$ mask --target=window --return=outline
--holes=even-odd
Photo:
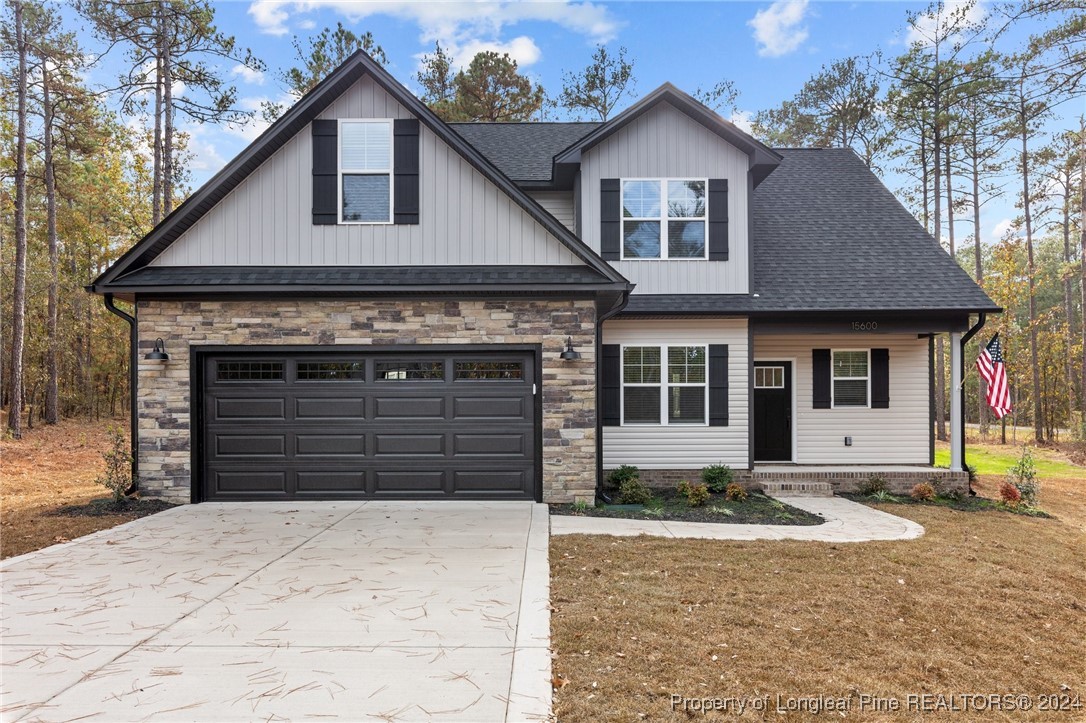
[[[432,361],[430,362],[375,362],[375,377],[379,380],[444,380],[444,364],[440,361]]]
[[[455,380],[521,380],[523,376],[523,363],[514,361],[500,362],[466,361],[456,361],[455,366]]]
[[[706,180],[662,179],[642,179],[622,181],[623,259],[706,259]]]
[[[222,382],[282,381],[284,377],[284,366],[282,362],[275,361],[261,362],[242,362],[218,362],[216,366],[216,380]]]
[[[834,350],[832,354],[832,404],[833,408],[844,407],[869,407],[870,358],[868,350]]]
[[[387,223],[391,222],[392,196],[392,120],[341,120],[339,127],[339,180],[341,223]]]
[[[706,424],[707,394],[707,348],[703,346],[631,346],[623,348],[623,391],[622,400],[624,424]]]
[[[364,381],[364,362],[344,362],[297,362],[297,380],[302,381]]]
[[[756,389],[782,389],[785,387],[784,378],[784,367],[776,366],[760,366],[754,368],[754,385]]]

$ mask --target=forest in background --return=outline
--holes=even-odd
[[[1004,421],[1032,428],[1036,441],[1083,440],[1086,391],[1086,111],[1066,112],[1086,105],[1086,0],[1031,0],[976,9],[974,2],[938,3],[906,16],[914,40],[892,54],[874,47],[869,55],[842,58],[817,70],[794,97],[754,114],[751,131],[771,146],[849,146],[863,159],[1006,313],[993,316],[967,352],[967,417],[988,432],[990,419],[972,360],[995,332],[1003,341],[1015,412]],[[239,65],[263,72],[266,64],[216,25],[214,3],[203,0],[76,0],[73,14],[40,0],[4,0],[0,83],[0,403],[7,412],[7,433],[18,437],[27,426],[56,423],[61,417],[117,415],[128,406],[127,326],[82,288],[179,204],[191,190],[189,140],[178,119],[218,124],[268,123],[285,111],[283,104],[267,103],[259,111],[243,110],[225,68]],[[565,72],[561,88],[545,88],[520,70],[510,56],[484,51],[460,69],[438,43],[413,78],[400,78],[445,120],[489,121],[606,120],[635,100],[637,61],[625,48],[597,47],[585,65]],[[294,42],[293,66],[275,69],[274,75],[288,95],[298,98],[358,48],[387,64],[378,38],[338,25]],[[936,403],[938,435],[945,440],[949,410],[949,341],[937,337]],[[727,118],[736,110],[741,89],[724,77],[712,87],[684,89]],[[994,244],[981,220],[986,205],[1012,199],[1018,215]],[[107,56],[123,56],[124,70],[108,88],[88,85],[86,74]],[[91,47],[80,46],[72,22],[93,30]]]

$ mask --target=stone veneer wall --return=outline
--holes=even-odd
[[[543,502],[593,501],[595,490],[596,464],[595,307],[592,301],[382,301],[318,300],[175,301],[141,300],[138,304],[140,355],[138,390],[140,484],[144,494],[186,503],[190,498],[190,345],[333,345],[542,344]],[[171,358],[164,364],[143,362],[143,356],[160,336]],[[559,359],[569,336],[582,357],[577,362]]]

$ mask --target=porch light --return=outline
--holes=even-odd
[[[162,362],[169,360],[169,356],[164,349],[164,343],[162,338],[156,338],[154,345],[153,350],[145,355],[145,359],[149,361]]]
[[[577,360],[581,358],[581,355],[573,347],[572,338],[568,336],[567,341],[566,349],[560,354],[560,358],[567,361]]]

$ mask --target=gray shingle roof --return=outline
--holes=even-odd
[[[345,267],[329,266],[305,267],[244,266],[188,267],[154,266],[143,267],[118,278],[114,285],[127,288],[149,288],[195,286],[296,286],[300,285],[385,287],[500,286],[526,285],[531,288],[547,285],[573,286],[582,285],[605,285],[610,283],[594,270],[583,266],[564,265],[560,266],[419,266]]]
[[[552,177],[552,163],[554,156],[587,135],[601,124],[594,122],[542,123],[529,122],[525,123],[455,123],[449,124],[457,133],[482,153],[509,178],[518,182],[549,182]]]

